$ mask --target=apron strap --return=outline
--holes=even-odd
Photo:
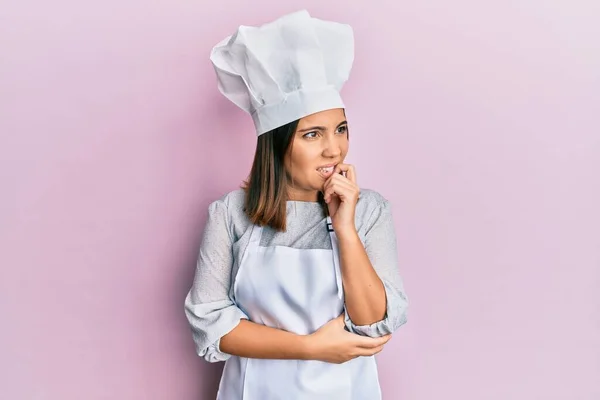
[[[333,259],[335,271],[337,287],[338,291],[338,297],[343,300],[343,288],[341,271],[340,266],[340,262],[338,242],[337,237],[333,228],[331,217],[327,215],[327,228],[330,234],[331,241],[333,253]]]
[[[253,225],[251,229],[251,236],[247,246],[243,253],[240,263],[240,266],[244,263],[248,253],[252,249],[258,248],[259,246],[262,234],[262,227],[257,225]]]
[[[248,247],[254,247],[252,248],[258,247],[261,239],[263,227],[258,225],[253,225],[250,239]]]

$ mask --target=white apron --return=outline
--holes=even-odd
[[[303,335],[312,333],[329,321],[339,316],[343,311],[344,302],[337,239],[328,216],[327,225],[332,243],[332,250],[322,249],[296,249],[283,246],[259,247],[263,227],[253,226],[249,244],[242,257],[233,288],[234,301],[249,317],[251,321]],[[216,400],[377,400],[381,398],[375,357],[359,357],[341,364],[336,364],[313,360],[294,360],[252,359],[233,356],[226,361]]]

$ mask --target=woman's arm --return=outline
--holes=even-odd
[[[336,232],[340,254],[340,260],[345,299],[346,309],[353,323],[357,325],[370,325],[385,318],[386,310],[386,293],[382,282],[372,265],[356,230]]]
[[[249,358],[276,359],[310,359],[308,350],[309,346],[307,336],[299,335],[279,329],[269,327],[246,320],[241,320],[239,324],[230,332],[221,338],[220,343],[220,351],[233,355]]]
[[[376,337],[392,333],[407,321],[408,301],[398,267],[397,244],[390,203],[378,193],[371,191],[364,192],[365,200],[376,204],[366,225],[364,244],[360,241],[355,229],[341,230],[337,231],[346,304],[346,325],[350,331],[367,336]]]
[[[403,289],[402,280],[398,271],[395,234],[389,202],[375,191],[366,191],[360,196],[360,189],[356,183],[356,175],[354,166],[340,163],[335,167],[334,172],[323,185],[323,194],[338,240],[340,255],[341,273],[345,296],[345,321],[349,331],[373,337],[389,334],[406,322],[406,312],[408,301]],[[366,226],[364,247],[356,230],[355,210],[360,197],[364,200],[372,211]]]
[[[251,322],[248,317],[229,297],[232,268],[234,262],[232,248],[233,244],[227,198],[210,203],[207,221],[200,249],[194,281],[185,301],[186,315],[191,325],[198,353],[210,362],[223,361],[234,355],[252,358],[290,359],[305,359],[309,356],[307,338],[299,335]]]
[[[332,362],[343,362],[358,356],[375,354],[389,338],[371,339],[347,332],[344,328],[344,318],[336,318],[311,335],[298,335],[282,330],[268,327],[248,321],[248,317],[228,296],[231,279],[231,271],[233,262],[232,245],[232,238],[228,228],[229,220],[226,200],[222,199],[212,203],[209,207],[209,214],[199,254],[197,266],[192,286],[185,299],[185,313],[190,325],[198,354],[210,362],[224,361],[233,355],[251,358],[286,359],[311,359]]]
[[[345,330],[344,314],[330,321],[313,333],[308,335],[300,335],[243,320],[230,332],[222,337],[220,346],[222,352],[246,358],[315,360],[333,363],[342,363],[360,356],[371,356],[380,352],[392,335],[387,335],[375,338],[360,336]]]

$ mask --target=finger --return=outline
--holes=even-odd
[[[355,354],[358,356],[371,356],[377,354],[383,350],[384,346],[380,345],[373,348],[368,348],[370,349],[364,348],[357,348]]]
[[[340,163],[336,165],[333,172],[339,174],[343,172],[347,172],[350,166],[351,166],[350,164]]]
[[[350,164],[338,164],[335,169],[334,171],[334,175],[338,175],[343,172],[344,173],[346,178],[348,178],[351,182],[355,183],[357,182],[356,178],[356,171],[354,166]]]
[[[358,190],[351,182],[333,181],[327,188],[324,193],[324,197],[327,202],[329,198],[334,192],[336,194],[344,201],[350,200],[354,198],[358,199]]]
[[[335,189],[331,186],[329,186],[324,192],[324,199],[326,203],[329,203],[330,199],[330,195],[331,196],[335,193]]]
[[[329,187],[336,182],[340,183],[349,188],[351,188],[359,194],[360,192],[360,188],[353,182],[347,178],[342,175],[334,173],[326,180],[323,186],[323,192]]]
[[[332,185],[332,184],[337,182],[338,183],[347,187],[356,193],[356,197],[358,198],[360,194],[360,189],[358,185],[342,175],[336,174],[331,177],[329,182],[327,182],[327,187]]]
[[[383,350],[384,346],[385,345],[382,345],[377,347],[373,349],[372,350],[372,354],[370,355],[374,355],[379,353]]]
[[[339,180],[349,181],[348,179],[339,173],[337,173],[334,171],[330,177],[326,180],[323,186],[325,187],[329,185],[334,181]]]
[[[357,184],[357,177],[355,167],[351,165],[347,172],[346,176],[349,180],[355,184]]]
[[[338,196],[342,201],[346,201],[351,198],[354,191],[351,189],[347,188],[342,185],[338,183],[334,183],[325,191],[324,196],[325,202],[329,202],[332,196]]]
[[[383,340],[382,346],[383,345],[384,345],[388,343],[392,336],[390,335],[386,335]]]
[[[324,198],[327,203],[330,200],[331,196],[336,195],[341,196],[342,193],[344,189],[342,189],[340,183],[336,182],[328,186],[324,193]]]
[[[338,174],[333,177],[331,183],[329,184],[338,183],[352,189],[357,191],[358,193],[359,189],[358,186],[347,178],[343,176]]]
[[[345,177],[351,181],[352,182],[356,184],[357,181],[356,170],[354,166],[350,164],[344,164],[341,168],[341,170],[345,173]]]
[[[358,346],[369,349],[367,348],[373,348],[385,344],[390,340],[391,336],[390,334],[383,336],[374,338],[361,336],[359,339]]]
[[[336,174],[332,174],[325,182],[323,186],[323,193],[324,193],[326,189],[330,186],[333,180],[333,178],[335,175]]]

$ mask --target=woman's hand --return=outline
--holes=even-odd
[[[330,176],[324,184],[323,191],[324,199],[327,204],[332,221],[334,230],[339,234],[343,231],[355,231],[355,211],[359,196],[360,190],[356,181],[356,174],[354,166],[340,163],[336,167],[331,177]],[[346,173],[346,177],[342,175],[342,172]]]
[[[315,332],[307,336],[308,344],[308,351],[309,359],[317,360],[339,364],[353,359],[360,356],[370,356],[379,353],[391,337],[392,334],[376,338],[367,337],[348,332],[344,328],[344,313],[324,325]]]

